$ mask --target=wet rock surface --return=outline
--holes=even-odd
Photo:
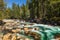
[[[3,26],[0,26],[0,40],[42,40],[42,38],[45,39],[42,37],[41,36],[45,36],[46,33],[44,33],[43,29],[46,30],[50,30],[54,31],[48,27],[43,28],[45,27],[42,26],[42,24],[36,26],[36,24],[30,23],[22,23],[19,21],[20,22],[14,21],[10,21],[6,22]],[[60,34],[59,34],[55,36],[54,37],[55,40],[60,40],[60,35],[59,37]],[[32,26],[35,25],[35,27]],[[48,28],[48,29],[44,29],[46,28]],[[43,25],[46,26],[48,25]],[[37,27],[38,26],[40,27]],[[49,35],[49,32],[48,33]],[[43,35],[43,34],[44,34],[45,35]],[[48,38],[48,37],[47,36],[47,38]]]

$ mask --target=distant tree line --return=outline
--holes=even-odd
[[[8,19],[12,18],[13,20],[13,18],[18,19],[22,18],[23,19],[30,19],[28,18],[33,19],[35,19],[36,18],[42,21],[42,23],[51,23],[53,23],[51,24],[56,23],[60,25],[60,0],[27,0],[27,2],[25,6],[24,4],[21,6],[18,5],[20,4],[13,3],[12,7],[10,8],[8,7],[7,9],[7,4],[6,3],[4,4],[5,3],[1,0],[0,1],[1,1],[0,8],[1,9],[2,6],[4,9],[3,11],[0,10],[0,19]],[[47,22],[47,21],[48,21],[49,22]]]
[[[42,23],[45,23],[46,24],[47,23],[47,24],[53,24],[53,25],[57,25],[57,24],[60,25],[60,0],[29,0],[28,2],[29,2],[30,18],[34,19],[34,18],[37,18],[40,19],[42,21]],[[29,1],[30,1],[30,2]]]

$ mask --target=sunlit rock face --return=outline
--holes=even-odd
[[[13,27],[11,26],[15,27],[13,26],[19,26],[20,25],[20,21],[18,20],[6,19],[1,20],[6,23],[5,26]]]
[[[8,33],[3,36],[3,40],[10,40],[11,38],[10,39],[11,33]]]
[[[41,36],[40,38],[40,35],[35,32],[28,31],[30,32],[25,32],[25,34],[34,38],[34,40],[40,40]]]
[[[50,38],[51,35],[53,35],[55,37],[52,39],[51,40],[60,40],[60,36],[59,36],[60,34],[58,34],[58,35],[56,34],[56,35],[54,35],[57,32],[58,29],[57,28],[54,28],[47,25],[39,24],[38,25],[36,24],[36,25],[30,25],[30,24],[26,24],[24,23],[22,27],[21,24],[19,24],[18,26],[15,26],[17,23],[20,23],[15,21],[13,22],[13,21],[11,21],[12,23],[10,23],[10,24],[8,23],[9,24],[7,27],[6,25],[3,27],[3,40],[31,40],[32,37],[33,40],[46,40],[44,39],[45,38],[45,36],[49,36],[47,37],[50,40],[49,38]],[[14,24],[14,26],[11,26],[11,24]],[[45,29],[44,31],[43,29]],[[51,33],[54,33],[54,34]],[[47,35],[47,34],[49,34]],[[15,23],[15,24],[14,24]],[[25,24],[25,25],[24,24]],[[9,26],[10,25],[10,26]],[[18,26],[19,26],[19,27]],[[60,31],[59,31],[60,32]],[[8,36],[7,35],[8,35]],[[7,37],[6,36],[7,36]],[[5,39],[6,38],[6,39]]]
[[[54,35],[55,40],[60,40],[60,34],[55,34],[57,35]]]

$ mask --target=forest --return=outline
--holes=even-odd
[[[0,2],[0,20],[5,19],[22,19],[27,20],[27,21],[31,19],[31,20],[34,19],[32,20],[37,19],[39,19],[39,22],[45,24],[51,24],[56,25],[60,25],[60,0],[27,0],[26,4],[24,6],[24,4],[21,6],[18,5],[20,4],[13,3],[11,8],[8,7],[7,9],[7,4],[3,1],[5,0],[0,0],[1,4]]]

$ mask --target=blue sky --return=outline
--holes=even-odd
[[[7,7],[12,7],[12,3],[15,3],[20,5],[21,6],[23,5],[21,4],[26,4],[26,0],[5,0],[3,1],[7,3]]]

